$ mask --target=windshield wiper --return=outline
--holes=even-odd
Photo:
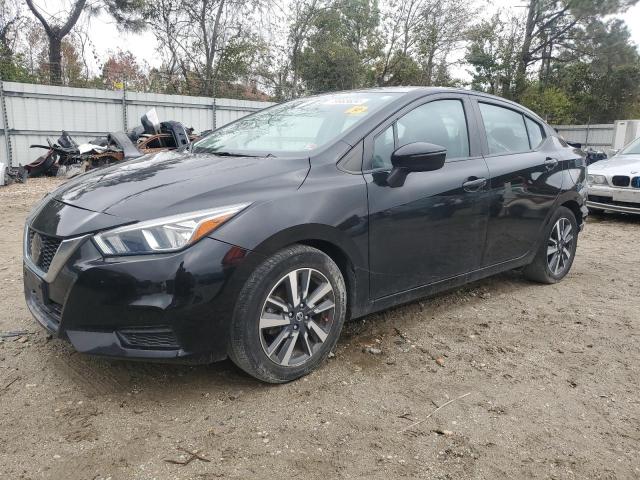
[[[246,157],[251,155],[249,155],[231,152],[223,151],[211,151],[212,154],[219,156],[239,157]]]
[[[218,156],[231,157],[248,157],[252,158],[267,157],[276,157],[271,152],[265,155],[261,155],[244,153],[228,151],[222,151],[204,147],[197,147],[192,149],[192,153],[206,153]]]
[[[236,157],[256,157],[256,155],[252,155],[241,153],[232,152],[226,151],[217,151],[204,148],[201,150],[203,150],[207,153],[209,153],[217,156]]]

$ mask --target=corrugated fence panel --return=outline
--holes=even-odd
[[[211,129],[213,125],[213,99],[201,97],[194,97],[174,95],[150,94],[127,92],[127,104],[128,124],[129,128],[140,124],[140,117],[154,107],[160,120],[179,120],[187,127],[193,127],[196,132]]]
[[[595,124],[591,125],[558,125],[554,127],[563,138],[567,141],[581,143],[583,148],[592,147],[596,149],[604,149],[609,148],[613,145],[614,128],[614,124]]]
[[[48,138],[55,142],[63,129],[69,132],[79,144],[96,137],[111,132],[124,130],[125,113],[123,109],[126,102],[126,125],[128,129],[140,125],[140,117],[152,108],[156,109],[160,121],[169,120],[179,121],[198,132],[214,128],[214,113],[217,127],[273,104],[269,102],[262,102],[226,99],[215,99],[210,98],[133,92],[112,91],[3,82],[3,86],[11,146],[13,165],[27,164],[45,151],[29,149],[29,144],[46,144]],[[4,135],[0,128],[0,162],[8,163]]]
[[[216,99],[216,126],[220,128],[220,126],[238,119],[245,115],[243,112],[250,111],[248,112],[260,110],[273,103],[261,102],[244,100],[226,99]]]

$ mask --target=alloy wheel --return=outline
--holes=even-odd
[[[271,361],[284,367],[293,367],[302,365],[318,352],[329,335],[334,321],[335,305],[334,289],[328,279],[320,271],[310,268],[301,268],[290,272],[281,278],[274,286],[264,302],[259,323],[260,338],[263,350]]]
[[[574,238],[573,229],[571,223],[567,218],[561,217],[557,221],[551,231],[547,248],[547,261],[549,269],[555,276],[559,276],[567,269],[570,263],[573,247]]]

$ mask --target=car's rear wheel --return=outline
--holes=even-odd
[[[565,207],[559,207],[552,218],[533,262],[525,267],[523,271],[526,278],[535,281],[549,284],[556,283],[564,278],[570,270],[574,260],[579,232],[575,216],[572,211]]]
[[[234,313],[229,344],[229,357],[242,369],[258,379],[272,383],[281,383],[293,380],[309,373],[322,363],[335,345],[343,325],[346,311],[346,292],[344,280],[340,270],[331,258],[318,249],[303,245],[294,245],[278,252],[259,265],[249,278],[240,293]]]

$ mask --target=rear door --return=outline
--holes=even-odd
[[[405,108],[380,126],[365,140],[364,171],[368,191],[371,297],[378,298],[436,282],[479,268],[484,245],[488,215],[488,200],[487,193],[488,170],[481,153],[473,110],[467,95],[461,94],[430,95]],[[401,187],[393,188],[387,185],[386,180],[391,169],[391,153],[400,146],[418,141],[436,144],[447,148],[447,158],[443,168],[436,171],[410,173]]]
[[[485,133],[483,146],[490,177],[489,191],[490,202],[486,244],[483,265],[488,266],[522,257],[537,245],[542,228],[561,190],[562,184],[562,166],[550,147],[551,138],[545,138],[544,129],[537,120],[511,104],[482,97],[473,97],[480,127]]]

